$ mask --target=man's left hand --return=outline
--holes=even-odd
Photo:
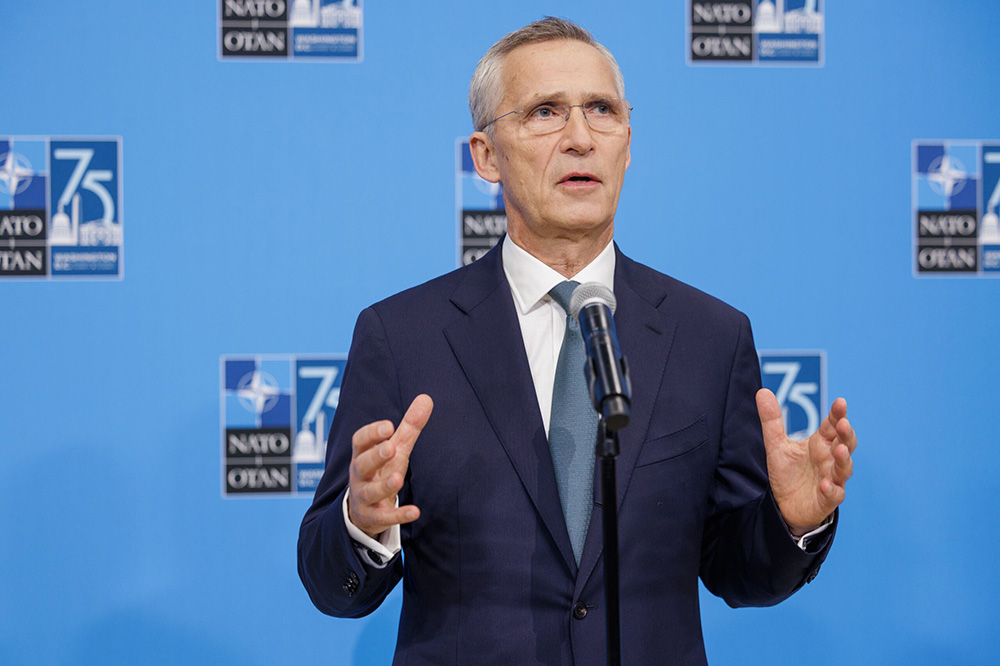
[[[844,398],[838,398],[833,404],[827,417],[816,432],[804,441],[794,441],[787,437],[779,404],[771,390],[761,389],[755,396],[765,444],[769,480],[776,503],[787,525],[795,536],[800,536],[820,526],[844,500],[846,483],[853,473],[852,455],[857,445],[856,435],[846,417],[847,407]]]

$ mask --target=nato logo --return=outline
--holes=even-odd
[[[982,186],[979,201],[979,228],[980,270],[983,274],[1000,275],[1000,215],[997,210],[1000,206],[1000,142],[985,143],[980,146],[981,154]]]
[[[817,66],[823,64],[824,0],[771,0],[715,1],[688,0],[688,64],[808,65]]]
[[[225,356],[221,359],[222,462],[224,495],[273,494],[290,496],[314,491],[323,473],[329,425],[338,404],[342,374],[347,360],[343,357],[301,357],[268,355],[247,357]]]
[[[968,141],[914,141],[913,146],[912,194],[914,265],[914,275],[965,276],[997,276],[1000,272],[1000,219],[997,214],[1000,203],[1000,142]]]
[[[774,393],[781,408],[786,431],[791,439],[804,439],[817,430],[826,411],[826,356],[823,350],[795,351],[764,350],[758,352],[760,363],[763,387],[769,389]]]
[[[505,214],[502,187],[500,183],[490,183],[479,176],[474,167],[468,140],[459,138],[456,142],[456,201],[458,266],[468,265],[489,251],[500,239],[506,231],[507,219]]]
[[[0,137],[0,277],[84,279],[121,279],[123,245],[121,155],[121,139],[81,139],[37,137]]]
[[[262,58],[280,60],[293,60],[361,62],[363,53],[363,15],[362,0],[219,0],[219,60],[246,58]]]

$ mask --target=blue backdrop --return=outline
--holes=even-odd
[[[202,1],[92,3],[6,0],[0,8],[0,135],[122,136],[126,266],[122,281],[0,281],[3,353],[0,357],[0,664],[388,664],[394,643],[399,590],[369,619],[328,619],[311,606],[296,576],[295,539],[308,499],[224,499],[220,493],[220,355],[345,353],[357,312],[369,303],[455,267],[455,139],[470,132],[466,87],[478,57],[501,35],[549,13],[587,25],[619,58],[634,111],[632,159],[617,218],[617,241],[631,256],[720,297],[750,314],[760,349],[826,349],[830,398],[845,395],[861,441],[836,543],[819,579],[778,608],[733,611],[705,593],[703,610],[708,656],[714,664],[997,664],[999,568],[990,564],[999,527],[997,439],[1000,281],[981,278],[939,279],[913,276],[912,141],[924,139],[998,139],[997,40],[1000,6],[995,0],[890,3],[839,0],[828,9],[823,67],[699,67],[686,64],[686,10],[682,2],[366,2],[363,63],[218,61],[217,3]]]

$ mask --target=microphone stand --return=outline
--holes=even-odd
[[[620,450],[618,431],[626,427],[630,420],[631,386],[627,364],[619,349],[615,333],[614,318],[615,298],[611,290],[598,283],[588,283],[575,288],[570,306],[574,316],[578,317],[588,360],[584,370],[592,404],[599,415],[595,456],[601,460],[601,479],[606,617],[607,659],[609,666],[620,666],[621,662],[619,565],[616,475],[616,459]]]
[[[608,666],[620,666],[621,660],[618,541],[616,478],[616,458],[620,450],[617,431],[608,429],[606,421],[602,414],[598,423],[596,453],[601,465],[601,480],[604,554],[604,568],[606,615],[607,660]]]

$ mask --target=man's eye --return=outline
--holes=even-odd
[[[531,113],[529,117],[542,120],[549,120],[557,115],[554,109],[548,106],[537,106]]]
[[[588,103],[587,110],[588,114],[599,115],[611,115],[614,111],[613,107],[610,103],[602,101]]]

